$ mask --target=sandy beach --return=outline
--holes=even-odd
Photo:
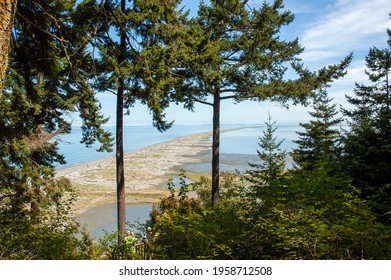
[[[125,153],[125,171],[126,199],[127,203],[156,203],[159,199],[167,194],[167,189],[161,187],[166,185],[170,178],[174,178],[184,164],[195,163],[202,161],[197,155],[208,153],[211,148],[211,143],[208,141],[212,135],[210,131],[181,137],[165,142],[130,151]],[[93,207],[104,204],[112,203],[116,201],[115,161],[115,157],[112,156],[57,171],[57,177],[64,177],[69,179],[76,188],[78,192],[78,200],[75,206],[75,210],[76,214],[80,214]],[[242,129],[236,128],[222,131],[225,132]]]

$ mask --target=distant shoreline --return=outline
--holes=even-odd
[[[167,190],[161,187],[167,183],[169,179],[176,176],[183,165],[197,163],[202,161],[197,157],[201,154],[209,152],[211,148],[211,144],[208,140],[212,137],[212,132],[203,132],[201,133],[191,134],[179,137],[166,141],[126,152],[124,157],[125,165],[125,182],[127,195],[126,199],[128,203],[154,203],[167,194]],[[57,171],[56,178],[64,177],[70,180],[78,192],[78,200],[75,206],[76,214],[79,214],[95,206],[111,203],[116,201],[115,160],[114,155],[97,160],[61,169]],[[221,130],[221,133],[235,131],[247,128],[250,126]]]

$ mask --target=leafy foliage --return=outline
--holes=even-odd
[[[255,230],[262,233],[260,242],[262,250],[260,254],[263,258],[292,259],[359,259],[364,258],[368,259],[389,258],[390,251],[387,243],[390,237],[389,230],[375,220],[377,216],[373,214],[365,201],[360,199],[357,191],[344,179],[328,175],[322,167],[311,171],[291,171],[286,180],[275,186],[264,190],[264,200],[255,219]]]
[[[178,195],[173,192],[171,196],[162,200],[158,207],[153,211],[150,222],[154,233],[153,250],[153,255],[158,259],[230,259],[234,258],[233,249],[236,246],[237,238],[241,231],[240,219],[232,209],[221,207],[215,208],[211,208],[209,201],[209,192],[206,188],[210,188],[210,180],[203,178],[192,187],[205,199],[196,199],[189,196],[187,191],[183,191],[187,188],[185,184],[182,185]]]
[[[303,172],[292,171],[272,186],[263,187],[261,199],[255,199],[236,175],[225,174],[222,189],[221,202],[218,207],[211,208],[206,195],[210,187],[210,181],[203,179],[193,185],[201,195],[198,199],[187,196],[172,196],[163,200],[153,212],[150,222],[153,227],[154,237],[153,256],[157,259],[364,259],[389,259],[391,252],[388,244],[391,236],[389,229],[376,221],[376,216],[371,210],[367,202],[359,198],[359,193],[346,180],[329,175],[321,168]]]
[[[85,259],[98,258],[92,240],[86,232],[80,231],[78,223],[76,222],[71,209],[75,199],[75,193],[66,180],[55,181],[46,179],[40,186],[41,192],[37,193],[31,188],[36,185],[30,184],[27,179],[23,184],[27,189],[22,197],[12,193],[10,189],[8,193],[3,193],[0,211],[0,259],[52,259],[56,260],[69,259]],[[23,181],[20,180],[12,183],[12,185],[21,188]],[[29,173],[24,175],[28,177]],[[35,184],[39,184],[35,180]]]

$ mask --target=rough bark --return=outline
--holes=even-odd
[[[212,155],[212,207],[216,206],[219,202],[219,159],[220,137],[220,105],[221,101],[219,93],[215,93],[213,103],[213,132]]]
[[[123,101],[123,90],[124,88],[123,83],[123,79],[119,79],[120,86],[117,92],[117,109],[116,132],[116,171],[117,193],[117,206],[118,222],[119,244],[122,244],[126,227],[126,219],[125,196],[125,190],[124,167],[124,162],[123,139]]]
[[[4,80],[8,63],[8,53],[12,27],[16,10],[17,0],[2,0],[0,3],[0,96],[1,96],[4,83]]]

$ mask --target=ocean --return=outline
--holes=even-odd
[[[208,132],[212,131],[212,125],[174,125],[171,129],[162,133],[152,126],[124,126],[124,150],[125,152],[141,148],[171,140],[181,136],[204,132]],[[221,145],[220,150],[222,158],[230,157],[230,155],[238,157],[238,155],[249,156],[257,155],[258,145],[259,139],[262,135],[265,125],[248,125],[232,124],[230,125],[222,125],[222,129],[239,128],[244,129],[222,133],[221,136]],[[66,161],[66,165],[58,165],[57,169],[65,168],[107,157],[114,156],[115,152],[106,153],[97,152],[98,145],[88,148],[83,144],[79,143],[82,137],[82,131],[80,127],[72,127],[72,133],[58,137],[59,145],[59,153],[63,154]],[[276,136],[278,141],[285,140],[280,147],[290,152],[295,146],[293,140],[297,139],[296,131],[300,130],[300,126],[281,125],[277,127]],[[115,135],[115,127],[106,127],[106,129]]]
[[[243,125],[233,124],[231,125],[223,125],[221,129],[240,128],[244,129],[221,133],[220,161],[220,171],[244,171],[249,169],[249,162],[256,163],[260,161],[257,154],[259,138],[262,136],[265,125]],[[151,126],[124,126],[124,150],[128,151],[167,141],[186,135],[212,131],[212,125],[176,125],[166,132],[161,133]],[[82,132],[80,127],[73,127],[72,132],[59,138],[59,152],[65,156],[66,164],[56,168],[60,169],[114,155],[114,152],[108,153],[99,153],[95,151],[98,146],[87,148],[80,141]],[[105,231],[112,231],[116,230],[116,222],[117,216],[115,203],[89,209],[78,218],[80,224],[88,230],[93,238],[100,238],[104,236]],[[293,140],[297,139],[296,131],[300,130],[300,126],[282,125],[278,125],[275,135],[278,141],[284,140],[280,148],[289,152],[296,146]],[[127,205],[126,214],[128,223],[133,224],[144,223],[148,218],[153,205],[150,204]],[[211,168],[210,157],[211,159],[211,152],[200,156],[204,159],[202,163],[192,164],[187,164],[182,167],[187,171],[204,173],[210,172]],[[106,127],[109,132],[115,133],[115,127]],[[288,169],[291,163],[288,157],[287,164]]]

